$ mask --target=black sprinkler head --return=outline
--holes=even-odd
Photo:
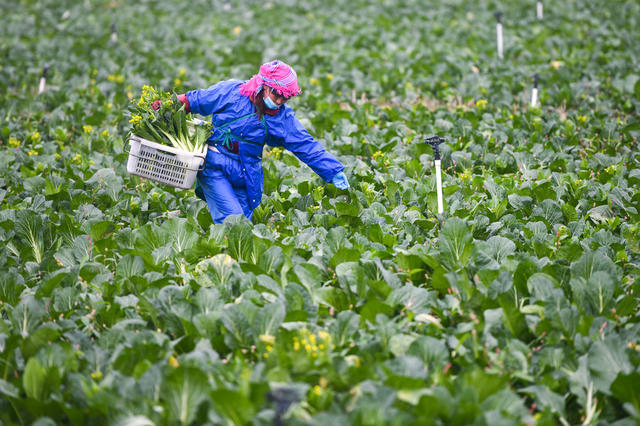
[[[434,155],[436,160],[440,160],[440,152],[439,145],[445,142],[445,139],[442,138],[436,135],[434,136],[430,136],[425,139],[425,143],[429,144],[432,148],[434,151]]]

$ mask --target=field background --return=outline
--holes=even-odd
[[[2,1],[0,40],[0,424],[74,425],[229,424],[364,425],[419,424],[638,424],[640,419],[639,212],[640,5],[637,1],[544,1],[544,20],[536,19],[535,1],[186,1]],[[265,194],[250,223],[240,217],[213,226],[206,205],[187,192],[139,180],[126,173],[127,107],[145,85],[179,93],[230,78],[249,79],[261,63],[277,57],[296,67],[303,93],[290,103],[307,129],[345,164],[352,190],[338,191],[285,151],[264,150]],[[445,213],[437,216],[433,152],[422,140],[433,133],[442,136]],[[503,12],[505,59],[497,59],[494,12]],[[530,108],[532,75],[540,73],[540,108]],[[50,65],[45,93],[37,94],[44,64]]]

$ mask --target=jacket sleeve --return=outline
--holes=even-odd
[[[222,110],[231,100],[232,89],[240,82],[237,81],[230,80],[220,82],[206,89],[193,90],[186,93],[186,97],[190,108],[190,112],[205,116],[213,114]]]
[[[295,116],[293,111],[289,110],[284,125],[284,137],[279,141],[285,148],[293,153],[299,159],[306,164],[326,182],[330,182],[336,174],[344,170],[344,166],[331,154],[325,150],[323,146],[314,139]]]

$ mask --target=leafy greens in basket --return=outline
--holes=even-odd
[[[187,152],[203,152],[206,141],[211,135],[211,124],[197,120],[192,114],[186,113],[183,105],[177,100],[175,95],[169,92],[160,92],[151,86],[144,85],[140,99],[136,102],[132,102],[129,108],[131,115],[130,123],[132,123],[131,133],[150,141],[166,144]]]

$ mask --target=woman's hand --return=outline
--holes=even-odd
[[[331,182],[332,183],[339,189],[344,190],[349,189],[350,187],[346,175],[342,172],[338,172],[333,178]]]
[[[177,97],[178,101],[182,103],[185,107],[185,112],[189,113],[190,111],[190,105],[187,97],[186,94],[178,94]]]
[[[190,107],[188,99],[186,95],[187,94],[181,94],[177,95],[177,100],[182,104],[185,106],[185,112],[189,113],[190,111]],[[151,104],[151,107],[156,111],[160,108],[161,104],[161,100],[157,100]]]

